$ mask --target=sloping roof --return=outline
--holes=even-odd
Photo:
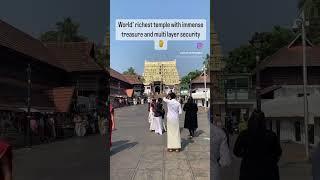
[[[141,80],[140,81],[140,76],[138,75],[123,75],[127,80],[130,84],[143,84]]]
[[[296,46],[291,48],[285,47],[281,48],[280,50],[273,55],[265,59],[260,65],[260,69],[263,69],[269,67],[298,67],[303,65],[302,54],[302,46]],[[313,47],[307,47],[306,50],[306,56],[307,60],[306,62],[307,66],[320,66],[320,47],[315,46]]]
[[[281,97],[276,99],[268,100],[264,102],[262,102],[262,109],[265,113],[266,117],[303,117],[304,115],[304,97],[291,96],[289,97]],[[316,116],[320,116],[320,109],[318,108],[320,105],[320,95],[318,94],[313,94],[309,96],[308,97],[308,105],[309,109],[308,109],[310,114]]]
[[[94,47],[93,43],[87,42],[80,42],[58,43],[54,43],[50,42],[45,44],[48,49],[49,49],[50,53],[50,55],[56,59],[62,65],[65,70],[69,72],[86,71],[99,71],[104,70],[103,68],[96,63],[94,59],[94,55],[92,52],[94,51]]]
[[[51,65],[57,67],[61,68],[61,66],[55,59],[51,58],[48,50],[40,40],[36,39],[12,26],[1,20],[0,21],[0,46],[2,46],[11,49],[28,56]]]
[[[126,94],[128,97],[132,97],[133,95],[134,90],[132,89],[126,89],[125,92],[126,90]]]
[[[191,81],[192,84],[199,83],[204,83],[204,75],[202,74],[200,75]],[[206,83],[210,83],[210,77],[207,73],[206,79]]]
[[[2,107],[15,108],[26,108],[27,106],[27,97],[25,92],[25,88],[18,86],[13,85],[11,84],[7,84],[1,89],[0,98],[0,106]],[[40,110],[47,110],[52,111],[54,110],[54,106],[47,93],[43,91],[39,90],[35,90],[33,89],[31,93],[31,103],[30,103],[32,108]]]
[[[268,67],[298,67],[303,65],[303,52],[302,39],[301,35],[299,35],[288,45],[279,49],[279,50],[272,55],[264,59],[259,65],[259,69],[264,69]],[[306,62],[307,66],[320,66],[320,46],[314,46],[307,38],[306,41]],[[254,73],[256,70],[255,68]]]
[[[111,77],[127,83],[130,84],[131,84],[127,78],[122,74],[111,68],[109,69],[110,77]]]
[[[69,112],[74,92],[75,87],[57,87],[59,88],[54,88],[48,91],[49,96],[51,100],[54,104],[56,112]]]

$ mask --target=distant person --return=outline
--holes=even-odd
[[[176,99],[176,95],[174,93],[170,93],[168,96],[163,99],[167,106],[167,147],[169,152],[172,152],[174,149],[177,153],[178,152],[181,150],[181,141],[180,132],[179,119],[179,115],[182,114],[182,110],[181,105]],[[166,98],[170,97],[169,98],[169,99]]]
[[[12,165],[13,161],[12,154],[12,149],[10,144],[4,140],[2,139],[0,139],[0,175],[0,180],[12,180]]]
[[[109,119],[109,123],[108,127],[109,127],[108,129],[109,133],[109,137],[110,139],[109,140],[110,144],[109,144],[111,148],[112,144],[112,129],[113,131],[112,124],[113,124],[115,120],[115,116],[114,109],[113,105],[110,103],[109,108],[109,115],[110,113]]]
[[[320,180],[320,143],[319,143],[316,148],[312,157],[312,170],[313,180]]]
[[[211,168],[212,168],[211,173],[212,178],[213,176],[213,180],[221,180],[220,169],[221,167],[225,167],[231,164],[231,157],[230,152],[227,141],[227,137],[224,130],[222,128],[222,122],[217,118],[213,118],[213,124],[209,127],[211,127],[211,139],[212,137],[211,146],[211,161],[213,161]]]
[[[266,129],[266,125],[264,113],[259,110],[255,110],[251,115],[248,121],[248,129],[242,131],[239,135],[234,147],[234,154],[238,157],[242,158],[240,170],[240,175],[239,180],[279,180],[279,168],[277,164],[280,158],[282,151],[279,140],[275,133],[271,131]]]
[[[198,127],[198,123],[197,116],[198,108],[196,102],[195,104],[192,97],[189,97],[187,102],[184,106],[183,109],[186,113],[185,112],[185,117],[184,128],[188,129],[190,134],[189,136],[192,138],[193,137],[195,137],[195,131]]]
[[[49,124],[50,132],[50,140],[55,140],[56,138],[56,130],[55,126],[56,122],[55,124],[55,119],[54,115],[50,115],[48,123]]]
[[[155,133],[160,134],[158,135],[162,135],[163,131],[163,127],[162,116],[164,113],[164,111],[162,103],[162,99],[160,98],[158,98],[158,100],[156,104],[155,103],[154,116],[154,123]]]
[[[156,99],[152,99],[150,106],[150,112],[152,113],[149,113],[149,121],[150,125],[149,130],[151,131],[155,131],[155,122],[154,118],[155,120],[154,112],[155,114],[156,103]]]

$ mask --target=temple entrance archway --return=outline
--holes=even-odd
[[[160,86],[158,85],[156,86],[155,87],[155,93],[156,93],[160,94],[161,90]]]

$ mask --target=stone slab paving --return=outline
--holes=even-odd
[[[210,158],[210,154],[209,123],[207,119],[207,113],[201,111],[198,115],[198,121],[199,127],[197,133],[197,137],[190,139],[188,137],[188,129],[183,129],[184,117],[184,113],[180,118],[180,124],[182,143],[182,151],[178,153],[176,152],[167,152],[166,147],[166,132],[161,136],[153,133],[149,131],[149,124],[147,120],[147,105],[138,105],[129,107],[122,108],[115,111],[116,119],[116,126],[117,130],[113,132],[112,138],[113,144],[111,151],[111,160],[110,164],[111,168],[111,180],[209,180]]]
[[[106,163],[105,138],[98,135],[94,135],[96,136],[76,137],[61,141],[56,142],[49,144],[45,144],[34,146],[30,149],[18,149],[13,151],[13,179],[18,180],[86,180],[90,179],[95,180],[107,180],[107,175],[106,170],[107,166]],[[125,175],[129,173],[121,173]]]
[[[277,164],[279,165],[280,177],[281,180],[312,180],[311,169],[311,164],[305,160],[304,155],[304,146],[300,144],[290,143],[281,143],[281,145],[283,153],[279,163]],[[238,179],[241,160],[233,156],[233,162],[230,167],[229,167],[222,169],[222,180],[234,180]],[[233,145],[235,141],[236,137],[235,135],[234,137],[232,137],[231,145]]]

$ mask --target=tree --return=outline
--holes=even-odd
[[[187,89],[189,88],[190,80],[192,80],[196,78],[197,77],[202,74],[202,71],[196,70],[194,71],[192,71],[187,74],[187,75],[182,77],[181,82],[181,89]]]
[[[98,64],[103,67],[108,67],[110,66],[110,62],[108,57],[107,54],[107,50],[105,45],[100,44],[96,46],[95,45],[96,59]]]
[[[208,67],[210,59],[210,58],[209,54],[206,54],[206,56],[204,58],[203,66],[204,64],[207,68]]]
[[[271,32],[267,32],[255,33],[249,42],[256,40],[260,41],[261,45],[259,49],[255,48],[252,44],[249,43],[233,50],[229,52],[228,56],[225,59],[226,66],[225,69],[228,73],[243,73],[252,72],[256,65],[256,58],[257,51],[259,51],[259,55],[262,60],[269,56],[273,54],[279,49],[287,45],[295,38],[295,34],[292,30],[284,28],[279,26],[275,26]]]
[[[133,67],[129,67],[131,68],[128,68],[128,70],[123,72],[123,74],[128,75],[137,75],[134,68]]]
[[[300,11],[304,10],[305,15],[306,19],[309,23],[308,27],[307,25],[306,27],[307,37],[315,44],[320,44],[320,4],[320,0],[299,0],[298,5],[298,7]]]
[[[41,33],[40,39],[41,41],[46,42],[77,42],[86,41],[87,39],[86,37],[79,35],[79,29],[80,25],[77,23],[72,21],[72,20],[69,16],[68,18],[64,18],[64,20],[56,23],[56,31],[49,31],[42,34]]]

